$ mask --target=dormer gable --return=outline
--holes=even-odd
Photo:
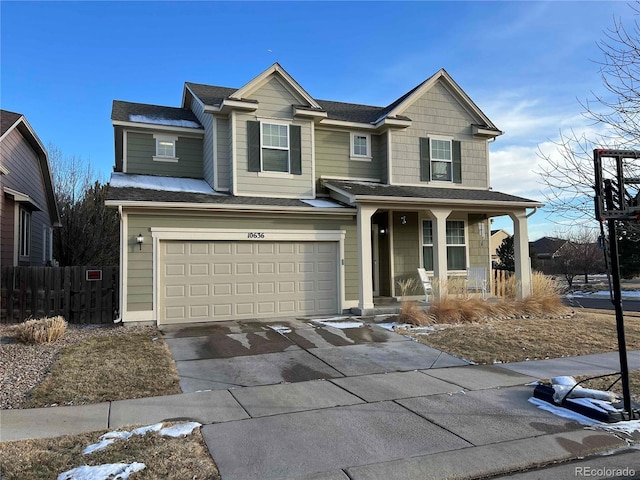
[[[405,118],[403,114],[419,99],[421,98],[437,84],[442,85],[469,115],[473,119],[472,130],[474,135],[480,137],[493,138],[503,134],[453,79],[445,69],[440,69],[439,71],[392,103],[384,109],[379,117],[373,123],[378,124],[386,119]]]

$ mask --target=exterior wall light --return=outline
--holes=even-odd
[[[144,238],[142,234],[140,232],[136,239],[136,241],[140,248],[140,252],[141,251],[142,245],[144,241]]]

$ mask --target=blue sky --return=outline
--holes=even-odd
[[[46,146],[51,141],[67,155],[74,154],[89,162],[103,181],[108,180],[114,161],[113,132],[110,120],[111,101],[115,99],[179,107],[184,81],[232,87],[239,87],[277,61],[315,98],[385,106],[443,67],[505,134],[491,145],[492,189],[542,201],[541,186],[534,172],[538,146],[549,152],[560,129],[589,130],[577,101],[602,88],[596,62],[602,56],[596,44],[616,19],[633,20],[633,9],[624,2],[184,2],[0,2],[0,7],[0,104],[3,109],[24,113]],[[529,231],[531,240],[559,231],[543,211],[530,218]],[[511,220],[497,221],[493,227],[511,229]]]

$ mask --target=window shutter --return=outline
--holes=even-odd
[[[420,138],[420,181],[430,181],[430,159],[429,138]]]
[[[290,125],[289,129],[290,131],[290,154],[291,170],[291,174],[300,175],[302,174],[301,161],[301,127],[296,125]]]
[[[461,141],[452,141],[452,167],[453,183],[462,183],[461,162]]]
[[[253,172],[260,172],[260,122],[256,121],[247,121],[248,156],[248,171]]]

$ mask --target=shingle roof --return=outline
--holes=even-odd
[[[185,85],[206,105],[217,105],[221,104],[223,100],[231,95],[238,90],[234,88],[215,86],[200,84],[189,82],[185,82]]]
[[[212,195],[201,193],[168,191],[154,190],[141,188],[121,187],[110,187],[107,196],[107,200],[116,201],[163,202],[233,205],[260,206],[287,207],[295,207],[312,208],[309,204],[297,199],[281,198],[249,197],[244,197],[218,194]]]
[[[22,114],[9,111],[5,110],[0,110],[0,135],[4,135],[5,132],[12,126],[23,116]]]
[[[127,122],[132,121],[130,117],[134,116],[134,118],[145,117],[151,120],[156,119],[165,119],[171,121],[180,121],[193,123],[198,125],[192,125],[192,128],[203,128],[195,115],[191,110],[181,108],[153,105],[114,100],[113,102],[111,119],[115,121],[122,121]],[[151,121],[145,122],[141,123],[155,123]],[[180,126],[191,126],[188,124]]]
[[[550,256],[556,253],[567,241],[567,240],[551,237],[546,237],[546,236],[537,240],[529,243],[535,250],[538,255],[546,256]]]
[[[532,203],[531,207],[541,205],[536,201],[490,190],[485,190],[454,188],[430,187],[388,185],[369,182],[343,181],[334,180],[325,180],[323,184],[332,186],[352,195],[359,196],[404,197],[413,198],[476,201],[505,202]]]

